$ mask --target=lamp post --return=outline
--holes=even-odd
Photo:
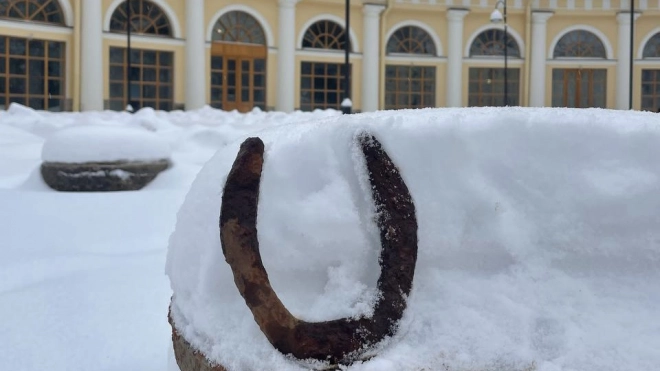
[[[495,6],[495,8],[491,14],[490,19],[491,23],[497,23],[495,24],[503,23],[504,29],[503,39],[504,49],[504,71],[503,75],[504,79],[504,106],[508,106],[508,43],[507,20],[507,5],[506,0],[498,0]],[[498,9],[502,6],[502,12]]]
[[[345,19],[344,42],[345,59],[344,64],[344,97],[341,103],[341,108],[342,112],[346,114],[350,114],[352,110],[352,102],[350,98],[350,66],[349,61],[350,45],[349,41],[350,19],[350,0],[345,0]]]
[[[134,109],[131,104],[132,97],[131,96],[131,40],[131,21],[132,15],[131,11],[130,0],[126,0],[126,7],[125,11],[127,15],[126,31],[127,33],[127,67],[126,71],[127,89],[127,102],[126,111],[133,113]]]
[[[630,0],[630,36],[629,59],[629,110],[632,110],[633,106],[633,56],[634,34],[634,21],[635,23],[634,14],[634,0]]]

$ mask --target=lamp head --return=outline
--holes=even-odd
[[[504,20],[502,13],[498,10],[500,9],[494,9],[490,16],[490,22],[492,23],[496,23],[498,24],[503,22]]]

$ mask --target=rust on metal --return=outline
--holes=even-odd
[[[223,192],[220,219],[220,234],[223,253],[232,270],[235,283],[260,328],[272,345],[282,353],[301,359],[315,359],[336,364],[349,364],[360,358],[364,352],[387,337],[393,335],[406,307],[406,300],[411,290],[417,255],[417,224],[414,204],[407,187],[398,170],[377,139],[371,135],[361,134],[357,139],[365,158],[377,213],[376,222],[380,232],[381,249],[380,256],[381,273],[376,285],[380,293],[374,308],[373,317],[345,318],[321,322],[308,322],[300,320],[290,313],[278,297],[271,285],[260,255],[256,224],[260,181],[263,164],[264,144],[259,138],[249,138],[243,142],[227,179]]]

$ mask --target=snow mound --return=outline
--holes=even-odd
[[[258,233],[262,257],[275,291],[293,314],[310,322],[369,314],[379,270],[377,258],[380,249],[363,161],[353,138],[364,130],[374,133],[399,168],[415,202],[418,222],[419,254],[413,289],[399,331],[380,348],[377,358],[347,367],[352,371],[460,370],[464,371],[561,370],[602,371],[655,369],[660,362],[660,240],[660,121],[656,114],[587,109],[474,108],[403,111],[329,117],[321,122],[278,127],[258,133],[267,146],[259,200]],[[223,147],[199,173],[179,212],[176,227],[170,239],[166,269],[173,291],[172,315],[180,333],[197,348],[229,370],[305,370],[310,366],[278,354],[260,331],[233,282],[233,276],[220,247],[218,223],[223,183],[244,137]]]
[[[42,149],[42,160],[46,162],[80,163],[91,162],[136,161],[144,161],[164,159],[169,159],[171,150],[167,142],[158,136],[144,129],[132,128],[124,126],[94,125],[84,125],[65,128],[53,133],[45,142]]]

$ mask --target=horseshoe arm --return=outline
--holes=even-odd
[[[381,272],[377,285],[381,293],[375,306],[373,318],[350,319],[346,318],[322,322],[309,322],[301,321],[291,314],[278,297],[271,285],[260,255],[256,224],[260,181],[263,164],[264,144],[259,138],[248,138],[242,145],[227,179],[223,193],[220,220],[220,236],[224,255],[232,270],[235,283],[260,328],[274,347],[284,354],[290,354],[299,359],[310,359],[326,360],[336,363],[349,363],[359,357],[361,351],[393,334],[406,306],[406,299],[411,290],[417,254],[417,227],[414,204],[407,188],[397,169],[378,141],[372,136],[364,134],[357,137],[365,157],[377,212],[377,219],[382,247],[380,256]]]

